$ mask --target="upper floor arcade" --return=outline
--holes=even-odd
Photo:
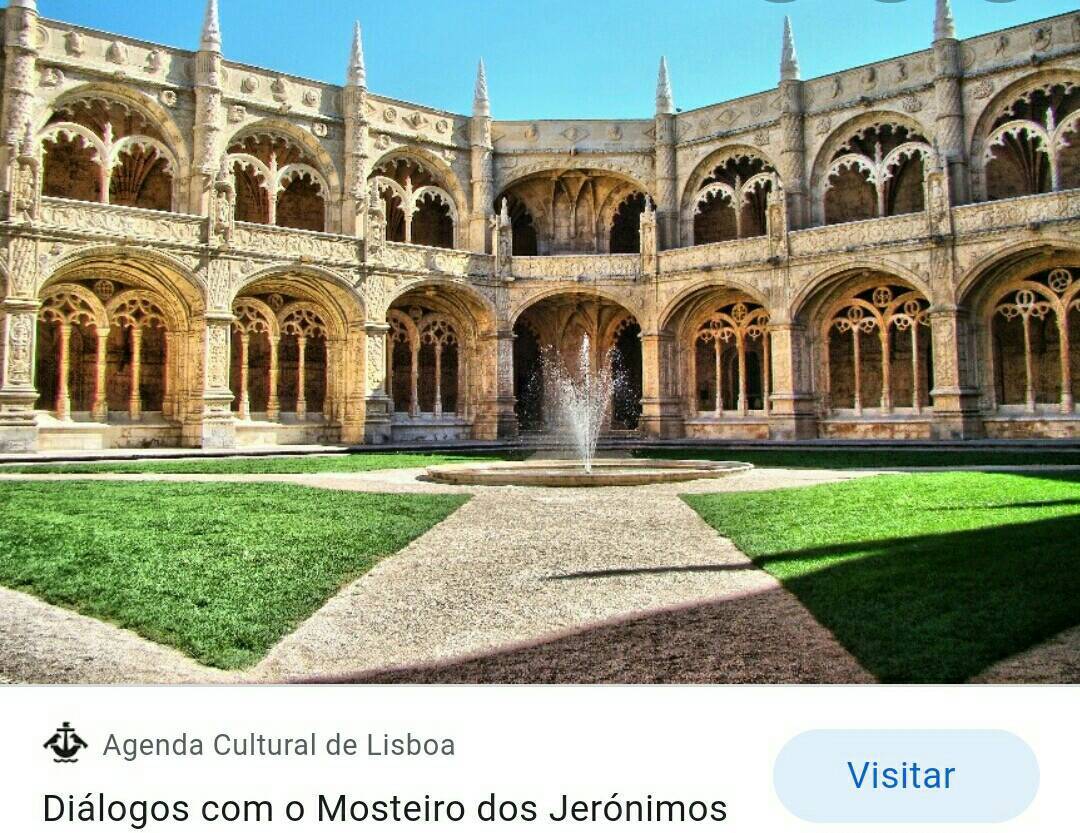
[[[777,254],[767,241],[781,226],[807,244],[832,237],[811,231],[832,226],[862,236],[871,221],[905,217],[899,225],[917,226],[928,209],[928,174],[937,168],[947,172],[948,202],[953,208],[1080,188],[1080,16],[1068,15],[958,41],[948,1],[939,0],[930,49],[821,78],[801,80],[790,26],[785,29],[778,89],[686,112],[676,111],[667,64],[662,65],[653,120],[504,122],[492,119],[484,67],[478,74],[471,116],[454,115],[369,93],[359,27],[354,34],[346,84],[338,87],[225,61],[216,0],[209,1],[200,48],[191,53],[40,18],[35,0],[23,0],[4,12],[3,186],[13,194],[17,157],[36,159],[42,197],[365,239],[374,219],[385,242],[482,254],[522,259],[517,278],[548,271],[527,258],[605,256],[591,268],[618,275],[655,239],[657,251],[727,244],[742,257],[765,260]],[[655,210],[655,238],[641,232]]]

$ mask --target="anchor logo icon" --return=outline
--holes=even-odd
[[[55,756],[54,761],[60,763],[74,763],[78,760],[77,756],[80,750],[87,748],[87,744],[75,731],[71,726],[70,722],[64,721],[62,726],[56,729],[56,733],[43,744],[43,748],[52,750]]]

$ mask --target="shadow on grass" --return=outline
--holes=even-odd
[[[830,545],[758,556],[754,561],[778,577],[868,670],[885,682],[949,683],[965,681],[992,664],[1024,650],[1080,622],[1080,515],[1065,516],[966,531]],[[819,568],[805,563],[825,559]]]

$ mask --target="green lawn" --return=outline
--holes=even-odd
[[[685,501],[709,523],[783,583],[877,678],[887,682],[962,682],[992,664],[1080,623],[1080,475],[1033,475],[969,473],[934,473],[882,476],[817,487],[750,493],[684,496]]]
[[[358,472],[507,459],[505,455],[499,456],[458,453],[384,452],[365,452],[330,455],[303,455],[297,456],[217,458],[211,457],[163,460],[150,459],[93,463],[70,463],[0,466],[0,473],[27,473],[32,474],[141,473],[234,474],[297,474],[343,472]]]
[[[269,648],[317,609],[335,591],[454,512],[468,498],[455,495],[389,495],[331,491],[275,484],[0,482],[0,583],[135,631],[148,638],[181,649],[206,665],[238,669],[257,662]]]
[[[1080,451],[1047,449],[1043,450],[1006,450],[978,449],[959,451],[929,450],[883,450],[868,448],[806,450],[792,449],[759,449],[741,450],[697,448],[668,449],[663,448],[640,451],[636,455],[654,459],[740,460],[765,468],[808,468],[831,469],[953,467],[966,466],[1067,465],[1080,465]]]

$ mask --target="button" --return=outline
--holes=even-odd
[[[808,822],[860,822],[991,823],[1008,821],[1023,812],[1034,799],[1039,783],[1039,765],[1031,748],[1013,733],[993,730],[904,731],[900,730],[815,730],[796,736],[781,750],[774,768],[774,785],[780,800],[791,813]]]

